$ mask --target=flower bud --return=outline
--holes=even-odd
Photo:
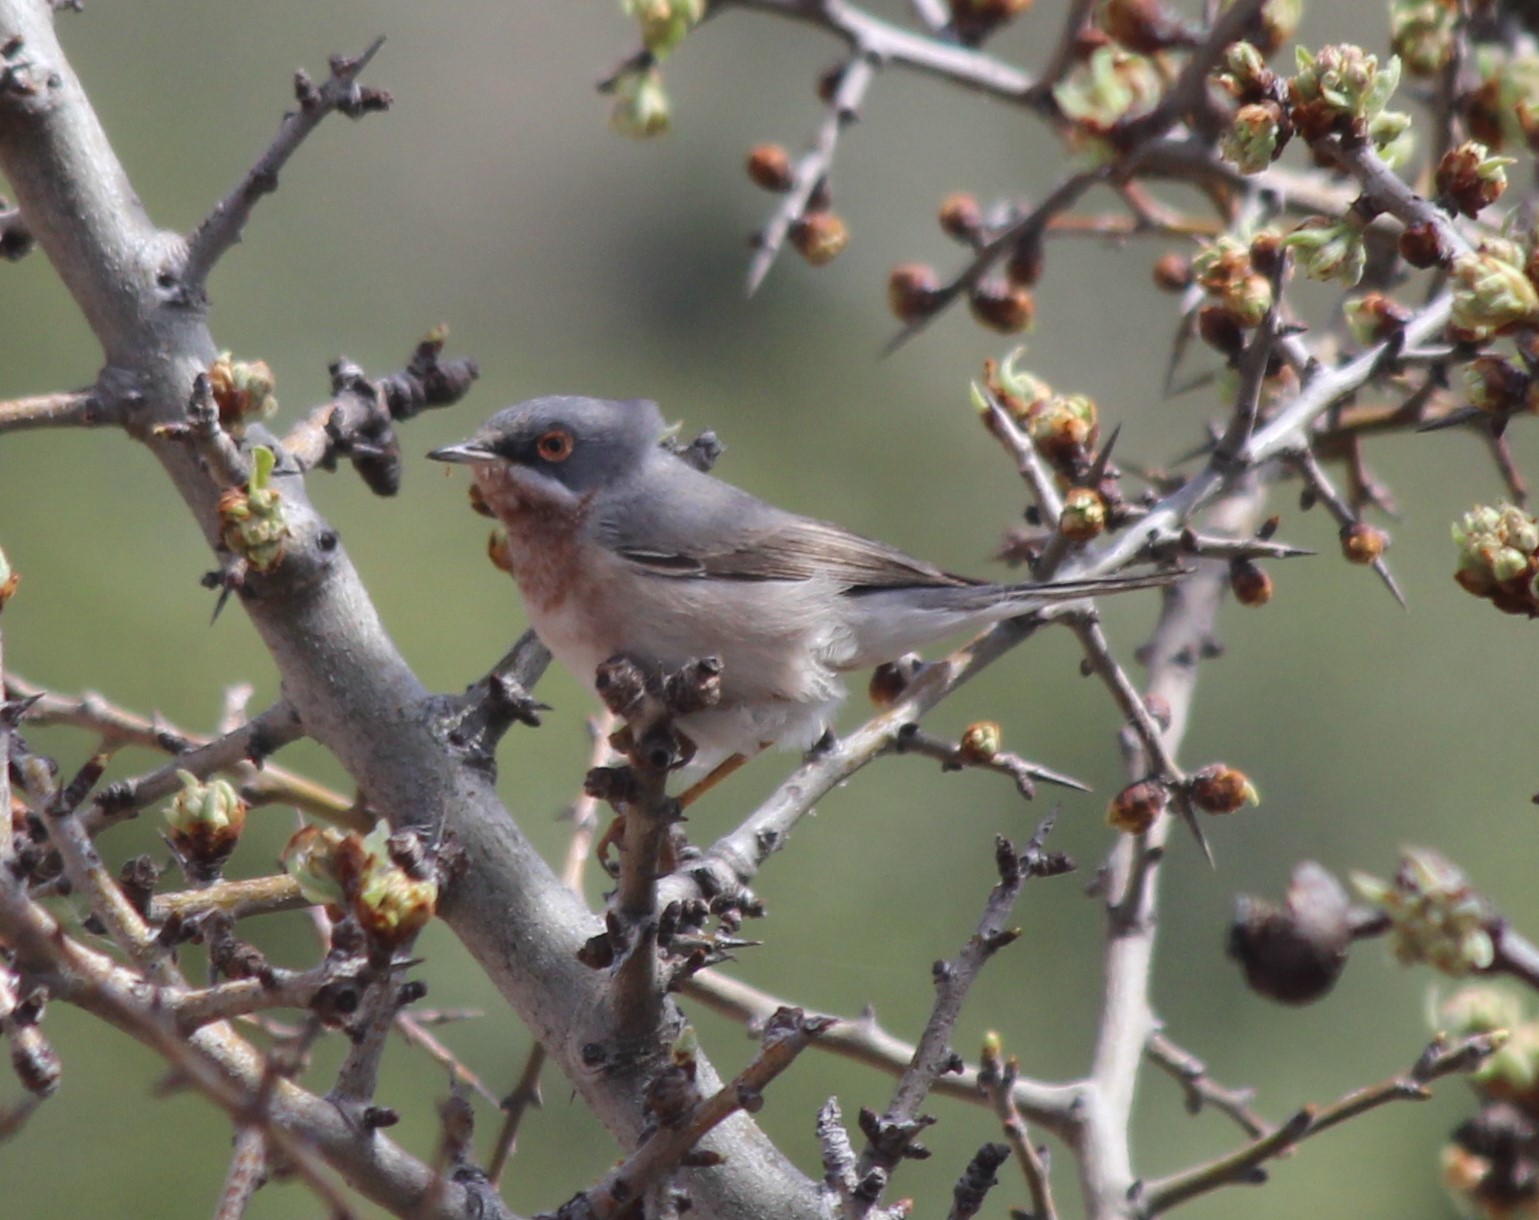
[[[487,556],[494,567],[510,576],[514,576],[513,564],[509,538],[505,530],[499,526],[489,532],[487,542]]]
[[[1389,537],[1385,531],[1369,523],[1358,521],[1343,527],[1340,533],[1340,542],[1344,557],[1351,563],[1363,565],[1372,564],[1380,559],[1389,545]]]
[[[258,446],[252,450],[252,472],[246,489],[229,489],[221,495],[216,507],[223,526],[221,537],[224,544],[230,551],[245,558],[252,569],[258,572],[269,572],[282,561],[290,531],[281,496],[267,485],[277,459],[269,448]]]
[[[1296,51],[1298,70],[1290,85],[1294,124],[1305,139],[1312,141],[1334,134],[1370,135],[1372,126],[1385,112],[1385,107],[1399,83],[1400,61],[1393,56],[1381,69],[1377,57],[1352,44],[1333,44],[1312,53],[1300,45]]]
[[[4,551],[0,548],[0,608],[1,610],[14,593],[20,581],[20,575],[13,570]]]
[[[1002,334],[1016,334],[1029,329],[1034,321],[1035,305],[1031,294],[1026,288],[1007,283],[979,286],[969,294],[969,303],[972,314],[982,324]]]
[[[1256,174],[1268,168],[1281,154],[1292,134],[1291,125],[1283,108],[1278,102],[1269,99],[1243,105],[1238,109],[1221,137],[1220,146],[1221,155],[1233,162],[1242,174]]]
[[[1220,305],[1205,305],[1198,312],[1198,333],[1205,343],[1226,357],[1236,357],[1245,347],[1245,338],[1242,328],[1228,309]]]
[[[748,157],[746,165],[748,176],[754,184],[767,191],[774,193],[784,193],[790,190],[794,184],[794,171],[788,154],[782,146],[775,144],[762,144],[753,148]]]
[[[1153,277],[1155,284],[1160,290],[1171,293],[1183,292],[1193,281],[1191,260],[1182,255],[1168,252],[1157,260],[1153,268]]]
[[[1387,883],[1366,874],[1354,873],[1351,879],[1361,898],[1380,909],[1391,920],[1391,948],[1401,964],[1423,963],[1456,977],[1489,967],[1496,953],[1489,929],[1495,917],[1490,905],[1453,863],[1430,849],[1406,848],[1394,878]]]
[[[1422,222],[1403,229],[1398,241],[1399,253],[1411,266],[1424,269],[1443,265],[1453,257],[1453,251],[1444,238],[1439,226],[1433,222]]]
[[[644,47],[658,60],[663,59],[680,45],[690,29],[705,16],[705,0],[622,0],[623,9],[638,20]]]
[[[923,662],[918,653],[907,653],[893,661],[877,666],[872,675],[868,688],[868,695],[874,705],[881,708],[889,707],[899,700],[923,667]]]
[[[1098,438],[1098,409],[1094,400],[1086,394],[1055,395],[1031,408],[1026,421],[1026,432],[1035,447],[1050,464],[1059,469],[1072,469],[1079,465]],[[1104,501],[1101,506],[1103,523],[1105,507]]]
[[[847,226],[837,214],[829,211],[813,211],[795,220],[790,227],[789,236],[791,243],[811,266],[824,266],[838,256],[848,244],[849,236]]]
[[[1036,414],[1053,396],[1051,386],[1035,374],[1018,366],[1027,349],[1023,345],[1012,350],[1001,364],[996,365],[992,360],[985,360],[985,383],[1018,425],[1027,425]],[[1090,408],[1091,439],[1093,443],[1094,404],[1085,398]]]
[[[891,310],[900,322],[907,324],[920,321],[932,315],[941,305],[941,289],[935,273],[927,266],[916,264],[902,264],[891,271],[888,282],[888,303]]]
[[[654,66],[642,68],[629,68],[619,74],[613,84],[614,103],[610,115],[610,127],[620,134],[635,139],[650,138],[667,132],[671,119],[670,105],[660,71]]]
[[[1030,235],[1016,243],[1005,262],[1005,276],[1009,283],[1019,288],[1031,288],[1040,280],[1045,262],[1045,250],[1040,234]]]
[[[1053,88],[1053,96],[1063,114],[1093,134],[1105,134],[1119,122],[1149,112],[1163,94],[1163,83],[1158,67],[1146,57],[1109,44],[1098,48]]]
[[[940,227],[946,234],[961,242],[971,245],[979,241],[983,235],[984,221],[982,210],[975,196],[962,192],[956,192],[946,197],[941,204],[938,215]]]
[[[1107,505],[1100,493],[1092,487],[1073,487],[1066,493],[1058,527],[1063,536],[1073,542],[1084,542],[1100,535],[1106,529],[1107,515]]]
[[[1273,596],[1273,581],[1269,574],[1252,560],[1245,558],[1232,560],[1230,567],[1230,586],[1237,603],[1243,606],[1258,608],[1268,603]]]
[[[1459,14],[1458,0],[1392,0],[1389,7],[1392,50],[1404,63],[1407,72],[1415,76],[1432,77],[1440,73],[1447,65],[1452,55]]]
[[[280,859],[289,875],[296,881],[303,897],[309,902],[334,908],[344,908],[347,898],[338,865],[338,854],[347,835],[335,828],[306,825],[296,832],[280,854]]]
[[[1533,321],[1539,316],[1539,294],[1525,272],[1526,256],[1514,243],[1496,240],[1483,241],[1475,253],[1456,256],[1453,261],[1453,299],[1450,326],[1456,337],[1469,342],[1483,342],[1510,326]]]
[[[1499,199],[1507,185],[1506,167],[1516,163],[1515,158],[1491,155],[1485,145],[1475,141],[1466,141],[1445,153],[1437,168],[1435,182],[1438,196],[1456,211],[1473,218],[1482,210]]]
[[[227,350],[219,355],[209,370],[210,390],[218,411],[220,424],[234,435],[240,435],[246,422],[266,420],[278,410],[278,402],[274,394],[275,380],[269,366],[263,361],[235,361]]]
[[[177,770],[183,788],[167,804],[164,813],[173,846],[194,880],[204,884],[214,879],[236,846],[243,828],[248,807],[228,781],[218,777],[204,782],[188,771]]]
[[[1350,287],[1361,279],[1366,263],[1366,251],[1360,227],[1350,221],[1333,222],[1322,218],[1315,218],[1305,222],[1284,239],[1283,247],[1292,250],[1299,265],[1306,275],[1315,280],[1340,280]]]
[[[1469,404],[1487,414],[1501,419],[1528,406],[1532,380],[1528,374],[1506,359],[1486,353],[1463,367],[1462,375]]]
[[[1272,97],[1278,92],[1279,78],[1267,64],[1266,58],[1253,43],[1240,41],[1230,45],[1225,51],[1221,65],[1214,75],[1213,80],[1241,105]]]
[[[1127,786],[1116,795],[1107,808],[1107,824],[1125,834],[1144,834],[1165,809],[1170,795],[1164,785],[1152,780],[1145,780]]]
[[[1302,14],[1302,0],[1264,0],[1259,15],[1259,30],[1255,32],[1256,43],[1264,54],[1271,55],[1294,39]],[[1220,11],[1230,7],[1230,0],[1225,0],[1220,5]]]
[[[1539,521],[1515,505],[1477,506],[1452,527],[1452,536],[1460,551],[1454,579],[1472,595],[1490,600],[1505,613],[1539,616],[1539,590],[1536,585],[1535,553],[1539,550]]]
[[[970,764],[989,763],[1000,750],[1002,743],[1002,730],[996,722],[980,721],[967,726],[960,738],[958,746],[959,753],[963,761]]]
[[[1345,321],[1359,345],[1368,346],[1386,341],[1398,334],[1410,317],[1410,311],[1382,293],[1370,292],[1348,300],[1344,306]]]
[[[1218,815],[1234,813],[1247,804],[1260,805],[1259,794],[1250,779],[1242,772],[1228,765],[1215,763],[1203,768],[1189,777],[1189,793],[1194,804],[1208,813]]]

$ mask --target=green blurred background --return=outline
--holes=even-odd
[[[190,4],[147,0],[62,16],[64,40],[147,208],[164,226],[190,228],[265,145],[289,99],[289,71],[389,35],[368,79],[395,92],[396,108],[357,125],[330,119],[293,162],[211,284],[219,344],[274,366],[287,422],[326,395],[326,364],[343,352],[376,373],[396,369],[429,325],[451,323],[451,352],[478,357],[484,376],[467,402],[405,429],[413,454],[461,437],[501,404],[559,390],[655,398],[689,430],[714,427],[730,447],[717,472],[785,504],[880,535],[943,564],[978,573],[1024,500],[1016,475],[970,416],[966,380],[1006,346],[957,312],[887,359],[884,275],[899,260],[959,264],[932,218],[944,193],[1039,194],[1063,165],[1054,141],[1014,110],[897,72],[881,77],[837,164],[836,203],[854,233],[846,255],[821,272],[788,257],[752,302],[743,296],[747,236],[772,206],[740,170],[748,146],[769,138],[798,149],[822,114],[811,85],[839,48],[813,31],[745,13],[707,24],[667,66],[676,130],[647,145],[612,136],[594,86],[633,45],[631,27],[610,2]],[[1184,761],[1230,760],[1256,777],[1266,803],[1210,828],[1220,867],[1210,872],[1180,836],[1167,874],[1154,996],[1170,1032],[1230,1083],[1252,1083],[1271,1118],[1407,1066],[1424,1044],[1428,975],[1398,970],[1369,944],[1327,1002],[1286,1013],[1246,993],[1221,947],[1236,892],[1278,893],[1295,859],[1388,872],[1401,842],[1437,844],[1463,862],[1517,924],[1534,930],[1530,627],[1467,599],[1451,582],[1450,519],[1501,489],[1474,438],[1444,434],[1374,445],[1371,462],[1404,499],[1392,560],[1412,607],[1402,613],[1369,574],[1336,560],[1334,527],[1280,495],[1284,536],[1323,554],[1274,568],[1278,596],[1265,611],[1226,611],[1223,659],[1205,669]],[[7,664],[36,683],[106,696],[197,731],[213,727],[225,684],[251,681],[259,708],[277,692],[272,666],[237,608],[209,627],[208,551],[152,459],[114,433],[8,435],[0,443],[0,538],[26,582],[4,617]],[[829,798],[761,878],[771,917],[734,973],[801,1003],[851,1015],[870,1002],[893,1033],[914,1036],[930,1004],[929,964],[967,936],[992,877],[992,836],[1026,837],[1055,796],[1025,807],[998,776],[941,776],[932,763],[889,759]],[[1101,912],[1082,887],[1111,842],[1100,811],[1119,781],[1110,701],[1081,678],[1069,637],[1047,634],[962,693],[930,721],[942,733],[984,716],[1003,721],[1009,745],[1094,783],[1100,795],[1067,797],[1054,842],[1086,866],[1077,877],[1031,887],[1018,911],[1026,936],[987,972],[959,1030],[963,1049],[994,1026],[1030,1073],[1058,1080],[1083,1070],[1097,1004]],[[64,1088],[0,1154],[5,1216],[194,1217],[211,1212],[227,1160],[228,1124],[193,1096],[151,1099],[160,1064],[130,1041],[56,1006],[47,1025],[65,1055]],[[522,625],[512,586],[483,559],[484,523],[465,511],[463,480],[414,460],[398,499],[376,500],[349,474],[311,479],[312,496],[340,529],[399,646],[430,686],[454,690],[484,670]],[[1057,386],[1090,392],[1123,427],[1122,457],[1163,463],[1198,441],[1211,399],[1161,400],[1159,386],[1174,317],[1147,274],[1162,246],[1052,245],[1029,363]],[[1436,1152],[1468,1100],[1455,1080],[1430,1105],[1393,1107],[1328,1135],[1273,1168],[1273,1185],[1196,1204],[1192,1216],[1452,1214],[1437,1185]],[[0,272],[0,395],[88,384],[100,353],[43,257]],[[589,699],[559,673],[539,691],[555,708],[540,731],[515,731],[502,750],[505,795],[515,816],[554,861],[568,832],[556,816],[581,783]],[[507,1199],[524,1212],[553,1208],[614,1160],[614,1145],[553,1075],[508,1176]],[[431,1005],[486,1011],[443,1036],[498,1091],[515,1079],[530,1041],[449,935],[435,926],[424,939]],[[761,1121],[814,1174],[813,1114],[834,1093],[848,1114],[887,1101],[887,1080],[810,1053],[771,1091]],[[1139,1095],[1137,1165],[1152,1177],[1229,1148],[1237,1133],[1217,1117],[1187,1118],[1174,1087],[1153,1076]],[[993,1130],[980,1110],[938,1101],[934,1161],[906,1169],[895,1187],[938,1215],[965,1160]],[[444,1075],[417,1053],[394,1050],[378,1098],[406,1116],[395,1135],[426,1155]],[[692,832],[709,840],[792,765],[783,755],[761,761],[697,813]],[[1322,6],[1301,31],[1311,45],[1353,33],[1382,50],[1378,9]],[[1047,2],[997,43],[1000,52],[1033,66],[1059,27]],[[270,810],[235,859],[234,874],[267,872],[292,825]],[[282,962],[310,959],[308,927],[293,917],[249,929]],[[751,1053],[742,1032],[706,1016],[699,1027],[725,1071]],[[251,1216],[315,1215],[313,1198],[288,1185],[262,1191]],[[1124,657],[1148,631],[1152,601],[1107,609]],[[112,859],[161,849],[149,818],[105,842]],[[294,748],[284,759],[340,786],[346,777],[316,748]],[[36,738],[72,766],[91,748],[78,733]],[[1007,1174],[986,1215],[1027,1204],[1020,1182]],[[1070,1216],[1079,1210],[1070,1162],[1060,1151],[1057,1188]],[[316,1088],[340,1053],[333,1039],[319,1054]],[[152,761],[125,754],[115,774]]]

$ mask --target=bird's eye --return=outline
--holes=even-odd
[[[551,462],[563,462],[573,453],[574,443],[571,433],[562,429],[552,429],[539,437],[536,443],[536,449],[541,458]]]

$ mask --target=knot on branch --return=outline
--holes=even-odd
[[[608,708],[625,723],[610,739],[614,749],[628,758],[631,768],[656,776],[686,765],[697,751],[694,742],[674,725],[674,718],[708,709],[720,700],[722,661],[713,656],[690,660],[676,670],[659,671],[623,654],[610,658],[596,669],[595,689]],[[599,791],[590,786],[589,794],[615,803],[624,795],[624,784],[607,779],[594,781]],[[597,772],[617,770],[613,768],[599,768],[590,773],[590,782]]]
[[[913,1119],[896,1120],[880,1116],[868,1107],[862,1107],[859,1113],[858,1126],[869,1142],[871,1153],[884,1162],[894,1164],[900,1159],[922,1160],[931,1156],[931,1150],[916,1139],[920,1132],[937,1121],[933,1116],[920,1115]]]

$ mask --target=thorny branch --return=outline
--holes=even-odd
[[[1352,1091],[1322,1109],[1307,1105],[1283,1124],[1233,1153],[1200,1167],[1145,1184],[1140,1195],[1144,1214],[1155,1216],[1220,1187],[1253,1181],[1256,1168],[1304,1140],[1379,1106],[1401,1100],[1423,1100],[1430,1096],[1429,1083],[1448,1074],[1466,1074],[1496,1051],[1505,1039],[1504,1033],[1473,1035],[1451,1046],[1434,1041],[1411,1069],[1379,1083]]]
[[[251,612],[295,687],[294,701],[201,744],[81,700],[73,714],[111,743],[135,739],[177,755],[172,764],[86,800],[106,762],[102,755],[69,784],[50,787],[25,774],[30,817],[58,855],[63,872],[132,969],[69,938],[7,873],[0,880],[0,925],[8,945],[53,992],[128,1028],[231,1114],[239,1135],[226,1198],[236,1215],[268,1148],[284,1155],[334,1210],[346,1208],[314,1149],[398,1210],[488,1206],[453,1196],[448,1169],[465,1167],[463,1139],[430,1171],[378,1140],[376,1107],[367,1148],[221,1024],[277,1003],[311,1006],[328,986],[360,984],[365,1008],[334,1096],[359,1105],[371,1099],[385,1033],[409,994],[379,959],[357,978],[338,960],[304,972],[280,972],[241,955],[254,973],[192,990],[178,974],[169,933],[199,920],[214,945],[217,920],[289,908],[299,887],[286,879],[214,883],[194,893],[135,897],[105,869],[92,836],[169,790],[177,768],[202,776],[234,767],[253,798],[282,773],[250,766],[307,727],[356,772],[407,782],[368,784],[370,792],[421,791],[422,808],[383,804],[395,824],[435,817],[477,844],[477,886],[456,897],[455,925],[609,1124],[638,1147],[621,1167],[562,1211],[567,1216],[618,1216],[644,1194],[665,1214],[667,1179],[681,1166],[722,1162],[699,1141],[736,1111],[756,1109],[761,1087],[816,1035],[892,1070],[904,1056],[871,1022],[838,1023],[785,1009],[768,1018],[763,1053],[736,1082],[710,1093],[710,1066],[677,1041],[672,1064],[650,1077],[644,1100],[583,1071],[572,1014],[611,1010],[618,1047],[654,1053],[673,1020],[666,983],[762,1020],[762,1003],[705,972],[664,979],[657,926],[673,905],[739,895],[823,793],[904,740],[943,756],[912,728],[922,714],[1048,619],[1008,622],[942,662],[905,675],[890,707],[804,766],[737,827],[698,857],[675,857],[664,779],[680,757],[662,722],[628,715],[630,771],[604,789],[625,815],[619,887],[604,934],[619,966],[600,984],[571,966],[589,915],[530,855],[483,783],[443,764],[445,754],[487,773],[499,730],[537,711],[526,692],[546,660],[537,642],[523,655],[533,676],[452,701],[427,699],[379,631],[350,571],[297,488],[293,567],[323,590],[303,619],[284,603],[296,571],[272,579]],[[1160,1041],[1148,996],[1160,870],[1170,818],[1119,838],[1098,886],[1108,914],[1101,1018],[1089,1075],[1066,1087],[996,1079],[992,1096],[1043,1219],[1054,1212],[1047,1175],[1018,1121],[1033,1110],[1071,1145],[1092,1216],[1153,1214],[1234,1180],[1303,1138],[1394,1098],[1422,1096],[1433,1077],[1477,1066],[1497,1045],[1490,1035],[1432,1049],[1412,1071],[1262,1133],[1243,1100],[1212,1085]],[[203,521],[214,493],[245,483],[251,454],[209,408],[207,330],[180,332],[159,384],[124,389],[124,354],[151,340],[154,310],[204,305],[204,282],[307,133],[333,108],[355,116],[388,105],[388,95],[356,84],[379,42],[355,59],[335,57],[327,83],[296,79],[298,104],[271,147],[179,252],[129,204],[117,218],[98,193],[53,182],[0,130],[7,173],[18,171],[22,210],[0,210],[0,254],[34,227],[109,350],[99,389],[0,403],[0,429],[159,420],[146,431]],[[1351,397],[1405,368],[1426,368],[1423,386],[1371,427],[1403,427],[1450,415],[1432,399],[1473,340],[1436,345],[1458,302],[1445,290],[1346,359],[1282,321],[1283,259],[1269,277],[1275,300],[1255,334],[1229,353],[1241,385],[1202,470],[1160,486],[1121,534],[1086,546],[1061,528],[1063,495],[1030,436],[991,398],[987,422],[1025,476],[1050,534],[1041,574],[1106,574],[1144,557],[1246,558],[1284,553],[1254,536],[1263,486],[1288,467],[1344,527],[1359,525],[1360,486],[1343,498],[1322,471],[1318,441],[1344,431]],[[1093,185],[1110,186],[1130,213],[1125,232],[1207,232],[1147,192],[1139,178],[1181,180],[1206,192],[1225,220],[1310,206],[1375,238],[1413,236],[1438,250],[1439,284],[1452,259],[1475,249],[1446,199],[1427,200],[1396,175],[1360,126],[1304,134],[1317,158],[1337,165],[1361,194],[1278,168],[1243,177],[1214,151],[1223,117],[1208,84],[1231,41],[1254,30],[1262,0],[1240,0],[1176,43],[1187,54],[1151,109],[1112,126],[1108,160],[1064,175],[1040,203],[1009,209],[971,241],[973,259],[906,324],[906,338],[1005,259],[1075,227],[1068,212]],[[753,259],[750,283],[760,280],[788,234],[827,186],[841,130],[854,118],[879,68],[905,66],[1035,111],[1064,133],[1077,124],[1053,92],[1083,58],[1095,6],[1076,1],[1038,79],[963,43],[979,41],[931,0],[914,5],[923,31],[915,34],[841,0],[716,0],[814,25],[842,39],[849,52],[824,124]],[[1196,827],[1178,752],[1222,587],[1221,563],[1205,563],[1168,601],[1149,649],[1150,689],[1139,693],[1089,610],[1064,613],[1122,715],[1129,778],[1156,777]],[[947,1046],[963,996],[982,959],[1011,937],[1001,922],[1022,881],[1046,859],[1036,840],[1023,858],[1000,847],[1001,880],[973,942],[937,971],[938,999],[886,1115],[862,1121],[870,1143],[860,1168],[889,1170],[914,1147],[920,1101],[962,1062]],[[1233,1155],[1137,1189],[1129,1143],[1132,1094],[1143,1055],[1180,1070],[1192,1097],[1218,1105],[1259,1137]],[[434,395],[407,391],[405,410],[352,366],[338,366],[333,399],[290,436],[288,476],[348,455],[376,486],[394,489],[395,441],[384,418],[405,419]],[[4,107],[13,128],[76,155],[58,163],[116,169],[90,112],[51,129],[36,95],[76,85],[22,57],[55,53],[47,34],[8,2],[0,15],[26,32],[4,42]],[[777,1215],[812,1214],[808,1185],[777,1165],[738,1127],[722,1178],[730,1191],[779,1186]],[[400,757],[384,760],[325,687],[367,690],[369,711],[399,731]],[[1458,43],[1437,92],[1440,149],[1451,146],[1465,45]],[[819,1123],[831,1179],[854,1168],[834,1110]],[[1495,426],[1493,448],[1510,487],[1523,485]],[[300,804],[304,783],[283,778],[265,793]],[[102,278],[128,263],[153,293]],[[995,1161],[991,1151],[969,1175],[978,1202]],[[274,1116],[283,1105],[300,1110],[305,1140]],[[542,925],[562,928],[532,947],[517,938]],[[364,821],[360,812],[331,795],[332,816]],[[12,717],[43,722],[47,696]],[[533,1098],[539,1060],[532,1055],[521,1096]],[[450,380],[456,398],[475,374],[463,366]],[[1366,469],[1354,450],[1350,477],[1363,483]],[[1106,445],[1092,474],[1108,477]],[[1526,956],[1511,971],[1533,981]],[[333,631],[341,648],[317,647]]]
[[[279,173],[311,132],[331,113],[337,110],[356,120],[367,113],[387,109],[392,99],[387,91],[358,84],[358,78],[384,44],[384,37],[378,38],[358,57],[334,56],[330,63],[330,77],[319,87],[302,70],[295,74],[294,87],[297,109],[286,114],[272,144],[231,191],[189,237],[180,273],[184,292],[201,298],[207,278],[216,263],[239,239],[259,198],[277,189]]]

